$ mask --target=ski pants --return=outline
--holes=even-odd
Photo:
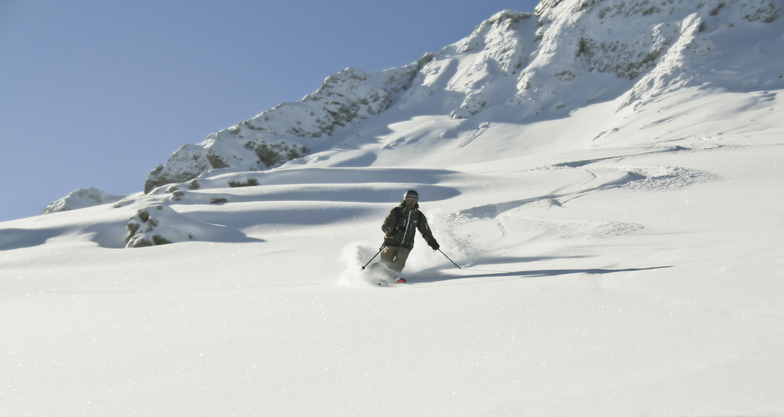
[[[404,267],[408,256],[411,250],[401,247],[386,246],[381,253],[381,260],[390,270],[400,273]]]

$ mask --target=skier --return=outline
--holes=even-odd
[[[418,229],[427,243],[434,251],[439,249],[439,244],[433,236],[424,214],[418,210],[418,193],[414,190],[408,190],[404,196],[404,201],[398,206],[392,209],[384,221],[381,229],[385,234],[384,245],[381,255],[381,262],[391,271],[396,274],[400,273],[404,267],[408,256],[414,245],[415,229]],[[397,282],[406,282],[404,278],[399,278]]]

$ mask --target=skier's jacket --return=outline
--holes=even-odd
[[[418,229],[430,247],[437,247],[438,245],[432,234],[426,219],[425,215],[418,210],[419,206],[417,203],[413,209],[407,209],[405,202],[392,209],[382,225],[382,230],[385,234],[384,246],[403,247],[410,250],[414,247],[415,229]]]

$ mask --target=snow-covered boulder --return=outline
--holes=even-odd
[[[90,187],[77,190],[72,192],[67,196],[51,203],[44,209],[42,214],[48,214],[58,212],[85,208],[105,204],[114,203],[126,197],[125,195],[112,195],[95,188]]]
[[[151,211],[156,214],[154,210],[140,209],[130,220],[127,225],[128,233],[126,240],[127,247],[144,247],[156,245],[168,244],[173,243],[155,230],[159,225],[159,220],[160,216],[152,217],[150,213]],[[156,207],[163,214],[164,206],[160,205]]]
[[[223,241],[230,242],[247,241],[248,237],[237,229],[203,222],[184,215],[171,208],[167,202],[163,204],[152,205],[139,209],[130,219],[126,227],[128,231],[126,239],[126,248],[136,248],[192,241],[209,241],[216,242]]]

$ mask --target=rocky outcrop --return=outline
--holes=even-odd
[[[164,207],[160,205],[153,210],[147,209],[140,209],[130,220],[126,227],[128,231],[126,239],[126,247],[131,247],[136,248],[157,245],[169,244],[173,243],[159,233],[156,233],[156,229],[159,225],[159,221],[157,217],[152,217],[151,211],[154,215],[156,210],[162,211]]]
[[[522,71],[517,92],[511,102],[522,107],[520,118],[553,111],[567,112],[595,101],[603,101],[624,97],[619,110],[629,106],[638,107],[669,90],[687,85],[704,85],[727,80],[705,76],[705,67],[727,65],[728,69],[738,63],[723,58],[739,46],[726,41],[728,32],[735,31],[739,33],[772,30],[761,25],[749,25],[750,22],[773,22],[782,7],[772,2],[763,0],[736,2],[721,0],[670,0],[663,2],[647,0],[543,0],[535,10],[540,23],[535,36],[540,42],[529,66]],[[614,75],[616,79],[608,79],[603,75]],[[713,68],[718,73],[726,68]]]

